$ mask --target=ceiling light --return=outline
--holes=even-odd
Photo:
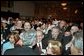
[[[66,3],[61,3],[62,6],[66,6],[68,4]]]
[[[81,4],[83,5],[83,1]]]
[[[76,9],[75,12],[75,14],[79,11]]]
[[[63,10],[66,10],[67,8],[68,7],[64,7]]]

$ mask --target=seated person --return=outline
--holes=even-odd
[[[17,42],[14,48],[8,49],[5,51],[4,55],[36,55],[38,54],[34,52],[32,48],[33,45],[35,45],[35,40],[33,40],[32,45],[28,46],[23,43],[24,42],[20,40],[20,41]],[[18,44],[19,44],[19,45],[18,46]]]
[[[83,32],[79,31],[81,32],[76,32],[73,34],[74,40],[73,39],[73,44],[75,48],[74,50],[72,47],[72,55],[83,55]]]
[[[9,34],[8,37],[9,41],[4,43],[3,46],[3,47],[2,53],[4,54],[4,53],[7,49],[11,49],[14,48],[14,47],[16,44],[22,46],[21,43],[22,43],[20,39],[19,35],[13,32]]]
[[[70,31],[68,30],[67,30],[64,32],[64,36],[62,38],[62,43],[61,41],[62,45],[62,55],[67,55],[71,54],[71,53],[70,49],[73,38]]]

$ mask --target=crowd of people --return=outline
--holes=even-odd
[[[77,21],[77,23],[68,21],[61,19],[63,20],[59,20],[52,18],[54,19],[46,19],[42,18],[38,19],[31,19],[33,20],[24,19],[24,20],[20,18],[6,18],[8,19],[1,17],[1,54],[4,55],[83,55],[83,22],[78,23]]]

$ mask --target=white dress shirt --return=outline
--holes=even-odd
[[[42,42],[40,42],[38,43],[37,44],[38,48],[39,46],[40,43],[41,51],[42,49]]]

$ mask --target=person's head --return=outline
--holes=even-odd
[[[42,30],[41,27],[37,27],[36,29],[37,31]]]
[[[62,28],[66,25],[66,21],[65,20],[61,20],[59,24],[60,28]]]
[[[30,23],[33,25],[35,24],[34,20]]]
[[[20,20],[19,19],[16,23],[17,28],[18,27],[22,27],[22,21]]]
[[[79,31],[79,30],[78,26],[72,26],[70,31],[71,31],[72,36],[74,34],[72,33]]]
[[[31,27],[30,23],[29,22],[25,22],[24,25],[24,29],[25,31],[29,31]]]
[[[58,41],[53,40],[49,40],[47,50],[47,54],[52,55],[61,55],[61,48],[62,46],[60,42]]]
[[[12,43],[16,44],[20,39],[19,35],[17,33],[13,32],[11,32],[8,36],[9,41]]]
[[[64,36],[70,36],[71,34],[70,30],[66,30],[64,33]]]
[[[46,24],[44,22],[41,27],[43,29],[47,28],[46,27]]]
[[[80,26],[83,30],[83,22],[82,23],[81,21]]]
[[[66,36],[70,36],[72,34],[69,32],[65,32],[64,36],[65,35]]]
[[[10,31],[13,32],[19,34],[19,32],[17,29],[15,30]]]
[[[19,21],[19,18],[14,19],[17,21]]]
[[[60,32],[60,29],[57,27],[53,27],[52,30],[52,37],[54,38],[58,36]]]
[[[72,26],[74,24],[71,22],[69,22],[69,26]]]
[[[36,36],[37,42],[40,42],[44,37],[43,32],[39,30],[36,32]]]

